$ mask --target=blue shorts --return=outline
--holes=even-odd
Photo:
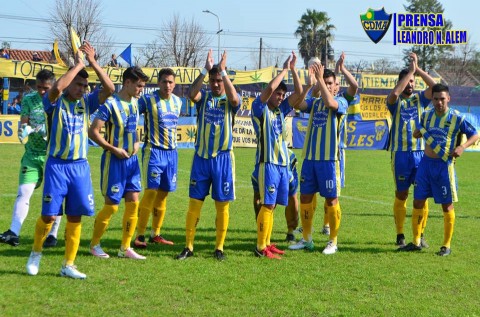
[[[150,145],[142,147],[142,156],[143,176],[145,188],[155,190],[160,189],[166,192],[172,192],[176,190],[177,184],[178,154],[177,149],[169,150],[165,150]]]
[[[289,196],[293,196],[296,195],[298,187],[298,174],[296,168],[292,170],[294,171],[289,170],[289,189],[288,194]]]
[[[417,171],[414,188],[414,198],[420,200],[427,199],[429,196],[434,198],[435,203],[440,204],[447,204],[458,201],[456,177],[453,163],[449,162],[444,162],[443,160],[431,158],[424,156],[421,161]]]
[[[339,148],[339,164],[340,178],[341,188],[344,188],[345,186],[345,160],[346,162],[345,149],[343,148]]]
[[[42,215],[47,216],[56,216],[61,214],[62,203],[65,199],[65,214],[72,216],[94,216],[94,200],[90,168],[87,160],[68,161],[60,159],[48,157],[45,167],[45,177],[43,193],[42,210]]]
[[[127,159],[120,159],[108,151],[107,151],[102,154],[101,161],[101,169],[100,186],[103,196],[109,198],[114,203],[118,205],[123,197],[124,197],[126,192],[140,192],[142,188],[141,183],[141,173],[137,155],[133,155]]]
[[[274,205],[278,204],[286,206],[288,204],[289,182],[291,174],[287,166],[282,166],[270,163],[260,163],[255,165],[255,168],[252,174],[252,185],[255,181],[257,185],[257,191],[260,195],[260,203],[267,205]],[[254,190],[255,192],[255,185]]]
[[[396,191],[403,191],[408,190],[411,185],[414,184],[415,178],[416,173],[424,152],[422,151],[409,151],[405,152],[401,151],[395,151],[391,153],[391,166],[394,177],[395,187],[396,185]]]
[[[302,166],[300,182],[300,190],[301,194],[314,194],[319,192],[322,197],[327,198],[336,198],[340,196],[340,176],[338,164],[338,161],[322,161],[304,160]]]
[[[193,159],[190,178],[189,197],[194,199],[203,200],[209,193],[210,185],[212,188],[212,198],[216,201],[231,201],[235,199],[234,184],[235,164],[233,151],[225,151],[223,152],[219,152],[216,157],[207,159],[202,158],[195,153]]]

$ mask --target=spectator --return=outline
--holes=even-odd
[[[113,67],[117,67],[121,66],[119,65],[115,54],[112,54],[111,60],[109,61],[108,66]]]
[[[6,48],[1,48],[0,51],[0,58],[10,59],[10,54],[9,56],[8,52]]]
[[[7,112],[7,114],[16,115],[20,114],[21,110],[21,106],[19,102],[19,98],[17,97],[15,97],[12,103],[13,104],[9,104]]]
[[[32,61],[38,62],[42,61],[42,59],[37,52],[34,52],[32,55]]]

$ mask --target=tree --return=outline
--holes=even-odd
[[[9,49],[11,48],[11,43],[7,41],[3,41],[1,45],[2,48]]]
[[[262,68],[265,67],[278,65],[282,63],[285,59],[292,51],[284,51],[280,49],[272,47],[271,45],[263,41],[262,46]],[[250,58],[252,65],[256,65],[257,68],[259,64],[259,51],[252,51],[250,54]]]
[[[333,40],[333,34],[331,33],[335,28],[335,26],[329,23],[330,19],[326,12],[320,12],[315,10],[307,9],[307,12],[303,14],[300,20],[298,21],[299,25],[295,32],[295,36],[300,38],[298,45],[300,54],[304,61],[305,67],[308,67],[308,62],[311,57],[321,57],[321,61],[325,61],[328,56],[330,59],[333,54],[333,50],[329,43]]]
[[[172,66],[167,64],[168,58],[167,50],[164,49],[163,50],[158,38],[157,38],[148,43],[144,47],[140,49],[140,58],[144,67],[153,67]]]
[[[404,50],[405,56],[404,61],[407,68],[410,62],[409,53],[413,52],[417,54],[419,60],[420,68],[427,71],[435,69],[438,64],[439,57],[449,48],[444,46],[414,45],[412,48]],[[438,13],[443,13],[444,9],[442,4],[436,0],[407,0],[408,5],[404,5],[405,11],[410,12],[423,13],[427,12]],[[443,31],[451,29],[452,23],[448,20],[444,18],[444,26],[435,28],[429,27],[416,27],[416,29],[429,30],[439,30]]]
[[[449,85],[456,86],[462,86],[468,83],[471,83],[475,73],[475,65],[478,64],[478,58],[479,52],[475,49],[475,45],[466,44],[466,45],[455,46],[445,57],[441,57],[438,69],[438,72],[447,80]],[[478,84],[478,80],[476,80],[476,84]]]
[[[146,63],[155,64],[166,66],[189,67],[197,67],[197,65],[203,63],[207,48],[211,41],[210,35],[208,37],[201,25],[196,22],[193,18],[188,20],[184,19],[181,20],[179,14],[174,14],[171,20],[163,24],[162,30],[158,35],[157,39],[146,46],[143,50],[144,58],[146,59]]]
[[[378,74],[398,74],[401,69],[401,67],[392,61],[387,58],[380,58],[382,59],[378,59],[373,62],[373,71]]]
[[[346,66],[352,73],[359,74],[368,69],[371,64],[367,61],[362,59],[355,62],[347,64]]]
[[[110,59],[112,44],[112,38],[101,25],[102,19],[101,19],[103,11],[100,0],[56,0],[55,5],[50,14],[51,22],[49,22],[50,30],[53,38],[51,39],[52,44],[56,38],[59,42],[59,49],[69,57],[73,57],[73,50],[71,45],[70,26],[76,30],[81,41],[88,40],[95,48],[96,54],[100,64],[106,63]]]

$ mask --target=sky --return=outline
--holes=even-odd
[[[335,26],[333,46],[336,60],[343,50],[348,64],[364,60],[370,63],[381,58],[386,58],[395,63],[401,62],[405,45],[393,45],[393,26],[378,44],[373,43],[367,36],[360,23],[360,14],[364,14],[368,8],[379,9],[384,6],[387,13],[405,13],[403,6],[407,1],[389,0],[338,0],[334,1],[308,0],[289,1],[281,0],[248,0],[238,1],[214,0],[205,1],[191,0],[164,1],[160,0],[102,1],[103,11],[102,22],[113,26],[106,29],[113,37],[114,43],[112,53],[118,54],[132,42],[133,55],[138,55],[140,48],[155,38],[164,22],[170,20],[175,13],[188,20],[193,19],[202,25],[211,38],[211,46],[217,58],[218,43],[217,41],[218,19],[213,15],[201,11],[208,10],[218,15],[222,32],[220,38],[220,51],[226,49],[228,53],[227,66],[234,69],[254,69],[259,53],[260,37],[265,47],[269,47],[280,60],[280,65],[292,50],[297,51],[298,40],[293,34],[298,26],[298,21],[308,8],[326,12]],[[9,41],[12,48],[22,49],[51,50],[51,45],[47,22],[37,20],[48,17],[54,6],[55,0],[0,0],[0,42]],[[470,44],[480,44],[480,21],[473,0],[457,0],[455,1],[440,1],[444,7],[444,17],[453,22],[453,29],[467,30]],[[135,26],[134,30],[128,26]]]

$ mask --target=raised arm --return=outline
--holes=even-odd
[[[296,99],[297,100],[290,100],[290,96],[289,98],[289,102],[292,107],[297,110],[304,110],[308,107],[305,101],[305,98],[308,93],[312,87],[314,82],[315,82],[315,74],[313,66],[313,65],[309,67],[308,71],[308,75],[305,79],[306,83],[304,87],[303,86],[301,92]],[[294,79],[295,81],[295,76]]]
[[[323,75],[324,73],[324,66],[322,65],[318,65],[318,71],[315,72],[316,79],[320,87],[320,91],[325,107],[334,110],[338,109],[338,103],[328,89],[324,81]]]
[[[224,85],[225,91],[227,98],[231,105],[235,107],[237,107],[240,103],[240,101],[237,92],[230,79],[226,71],[227,52],[225,50],[222,55],[218,65],[219,69]]]
[[[289,54],[288,58],[284,61],[282,72],[278,73],[276,77],[270,81],[266,88],[262,91],[260,95],[260,99],[262,103],[266,103],[273,93],[285,76],[287,74],[291,57]]]
[[[86,54],[86,58],[90,65],[94,70],[102,84],[102,88],[99,93],[99,104],[103,104],[109,96],[111,96],[115,90],[115,86],[107,74],[100,66],[95,59],[95,51],[93,47],[88,41],[85,41],[83,45],[79,48]]]
[[[412,58],[409,66],[409,70],[407,75],[405,76],[400,80],[399,80],[394,88],[390,93],[387,98],[387,103],[391,105],[395,103],[407,85],[410,79],[410,77],[414,75],[416,70],[416,65]]]
[[[53,85],[51,89],[47,92],[48,96],[48,99],[52,102],[56,101],[62,93],[64,89],[66,89],[70,84],[76,76],[85,66],[81,57],[82,54],[80,50],[75,54],[75,65],[56,81]]]
[[[210,49],[207,55],[206,64],[205,62],[205,67],[200,74],[195,80],[190,87],[188,93],[189,99],[194,102],[198,102],[200,100],[201,96],[201,95],[200,91],[203,84],[203,82],[208,72],[212,69],[214,64],[213,55],[212,49]]]
[[[424,93],[426,98],[431,100],[432,98],[432,88],[436,83],[432,77],[418,66],[418,58],[416,54],[412,52],[410,55],[411,59],[414,61],[416,70],[416,74],[417,74],[424,80],[428,87],[425,91]]]
[[[336,71],[335,71],[337,74],[337,67],[343,74],[346,81],[348,85],[347,91],[347,95],[354,98],[358,90],[358,84],[353,75],[349,72],[344,63],[345,57],[345,55],[343,51],[342,53],[338,61],[337,60]]]

